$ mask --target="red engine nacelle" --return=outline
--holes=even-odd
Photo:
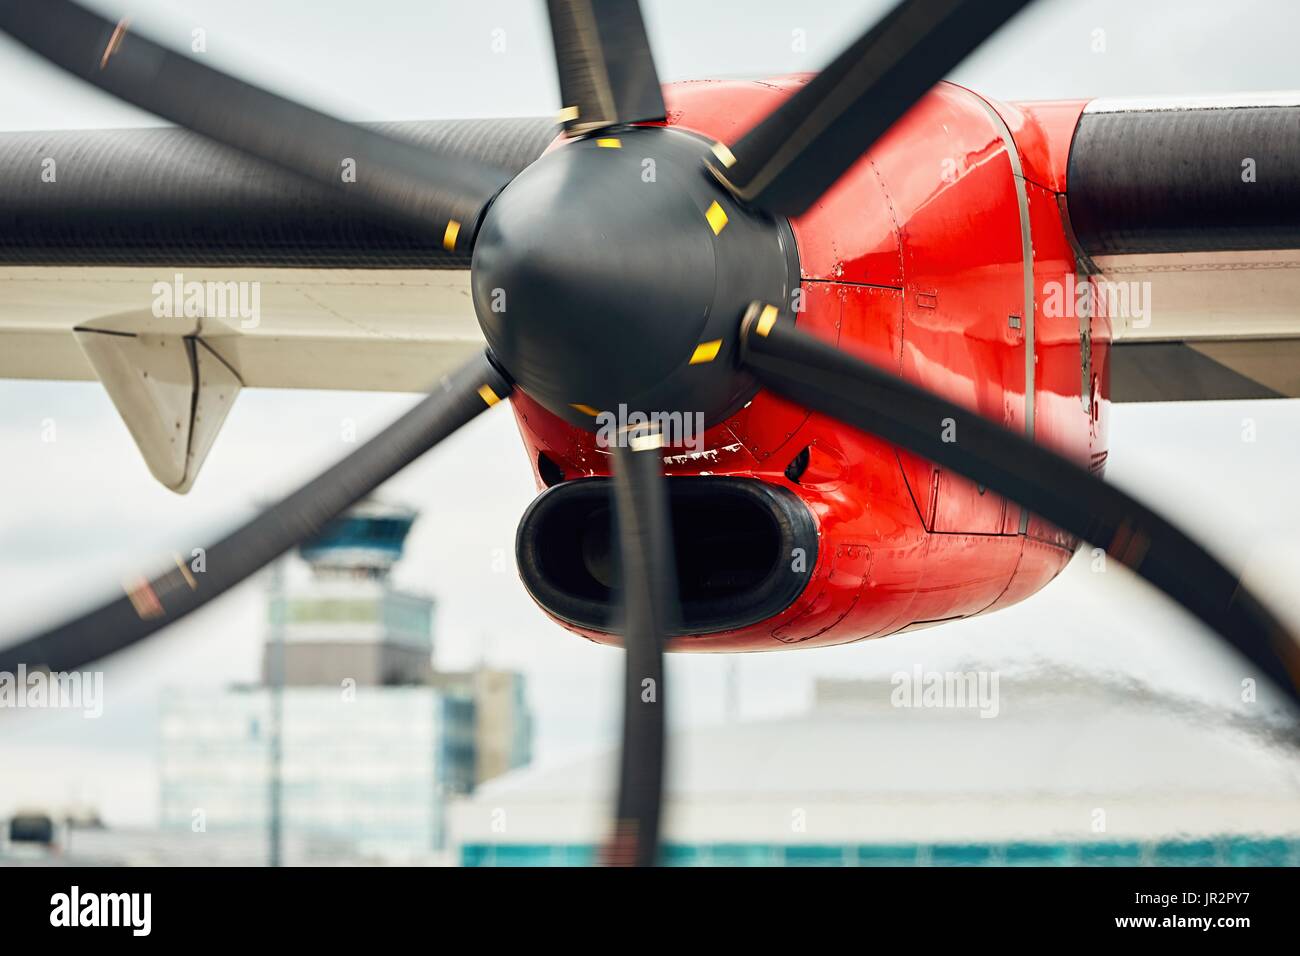
[[[1069,144],[1082,102],[1010,106],[993,103],[946,82],[926,96],[804,215],[792,221],[802,281],[793,306],[801,327],[1099,470],[1105,460],[1105,353],[1110,331],[1103,318],[1049,316],[1042,307],[1055,282],[1070,283],[1076,268],[1060,210]],[[754,650],[844,643],[978,614],[1015,603],[1040,589],[1064,568],[1078,543],[1004,499],[907,452],[761,392],[742,410],[704,435],[703,450],[664,457],[669,476],[715,476],[764,482],[797,496],[811,518],[812,547],[785,550],[793,539],[768,525],[785,520],[720,493],[713,508],[684,500],[676,517],[684,602],[729,600],[742,624],[674,638],[671,650]],[[594,500],[550,524],[547,552],[581,564],[539,589],[537,562],[521,553],[521,569],[533,595],[560,623],[599,642],[619,640],[568,611],[549,586],[576,588],[592,600],[608,582],[608,517]],[[803,80],[791,78],[772,82],[689,82],[667,87],[668,123],[731,144]],[[557,419],[519,391],[513,407],[541,486],[609,473],[607,456],[591,434]],[[778,571],[798,576],[799,587],[747,593]],[[535,508],[521,529],[521,547],[537,530]]]

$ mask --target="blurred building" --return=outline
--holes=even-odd
[[[280,814],[284,830],[303,842],[309,856],[414,857],[435,851],[444,844],[443,806],[448,793],[469,791],[473,769],[473,702],[426,687],[361,687],[350,701],[332,687],[292,687],[284,691],[280,775],[282,790]],[[266,832],[271,820],[271,693],[265,686],[200,693],[167,693],[163,702],[162,813],[164,827],[182,827],[220,838],[248,830]]]
[[[263,682],[271,683],[271,650],[283,652],[283,683],[287,686],[335,685],[349,679],[359,686],[430,684],[433,664],[433,599],[396,588],[390,577],[417,513],[408,508],[368,501],[356,507],[334,524],[326,534],[300,547],[300,554],[312,570],[311,580],[301,584],[282,582],[269,601],[269,625],[279,629],[283,648],[268,640],[263,665]]]
[[[994,706],[932,706],[928,698],[898,698],[895,682],[820,681],[811,711],[781,719],[714,726],[672,734],[664,823],[665,863],[687,865],[1125,865],[1300,864],[1300,759],[1274,726],[1263,718],[1173,699],[1141,686],[1090,676],[1061,674],[1000,681]],[[531,768],[495,780],[452,808],[455,855],[463,865],[571,865],[592,863],[609,824],[618,755],[609,753],[553,769]]]
[[[415,859],[434,856],[446,843],[446,807],[450,796],[469,793],[478,782],[527,763],[531,750],[531,723],[522,675],[496,670],[441,674],[433,668],[433,600],[397,588],[390,577],[417,512],[396,506],[366,501],[299,550],[311,573],[306,581],[286,582],[281,566],[275,573],[268,604],[268,631],[260,685],[208,691],[174,690],[164,694],[162,707],[161,808],[163,827],[257,848],[256,837],[279,829],[288,862],[358,859]]]
[[[533,726],[526,699],[526,680],[522,674],[510,671],[481,667],[471,671],[435,673],[435,685],[450,692],[471,698],[475,707],[474,738],[475,759],[474,784],[480,784],[531,762]]]

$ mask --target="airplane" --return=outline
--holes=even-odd
[[[523,585],[552,620],[591,640],[626,647],[623,755],[609,863],[656,860],[664,742],[662,706],[643,706],[646,682],[663,685],[662,651],[733,652],[823,646],[897,634],[1007,608],[1044,588],[1085,542],[1146,578],[1223,638],[1294,701],[1300,700],[1300,646],[1278,617],[1209,552],[1156,512],[1105,481],[1110,403],[1300,396],[1300,93],[1188,100],[1000,103],[942,78],[1029,0],[903,0],[817,75],[660,84],[636,0],[547,0],[564,108],[558,119],[348,124],[223,74],[67,0],[2,1],[0,28],[63,69],[183,128],[0,135],[0,267],[10,293],[0,307],[0,377],[102,381],[158,481],[181,494],[192,485],[241,387],[429,391],[428,397],[374,439],[209,549],[203,574],[177,564],[130,580],[119,598],[0,652],[0,667],[73,668],[131,645],[211,600],[304,540],[480,412],[509,403],[540,493],[520,520],[516,558]]]

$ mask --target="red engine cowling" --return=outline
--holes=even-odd
[[[946,82],[924,98],[793,226],[801,280],[793,306],[799,326],[1085,463],[1105,459],[1104,405],[1092,367],[1092,342],[1103,348],[1110,330],[1042,316],[1042,297],[1076,268],[1058,207],[1071,131],[1083,104],[997,105]],[[1062,570],[1078,543],[1003,499],[911,454],[760,391],[746,407],[706,433],[698,451],[666,452],[686,632],[672,639],[671,650],[733,651],[843,643],[995,610],[1032,595]],[[611,573],[606,455],[592,434],[559,420],[519,391],[512,404],[541,487],[547,488],[521,521],[517,550],[521,574],[533,598],[559,622],[596,641],[617,643],[607,631]],[[772,82],[690,82],[667,87],[668,123],[731,144],[803,80],[795,78]]]

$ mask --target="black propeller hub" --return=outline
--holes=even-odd
[[[519,386],[551,411],[576,425],[596,429],[602,412],[701,413],[709,426],[732,414],[757,391],[755,379],[739,370],[737,332],[741,315],[750,301],[787,302],[799,275],[790,226],[739,206],[706,172],[709,144],[691,134],[661,127],[634,127],[608,131],[558,147],[519,174],[490,205],[477,237],[472,266],[473,301],[491,352]]]

